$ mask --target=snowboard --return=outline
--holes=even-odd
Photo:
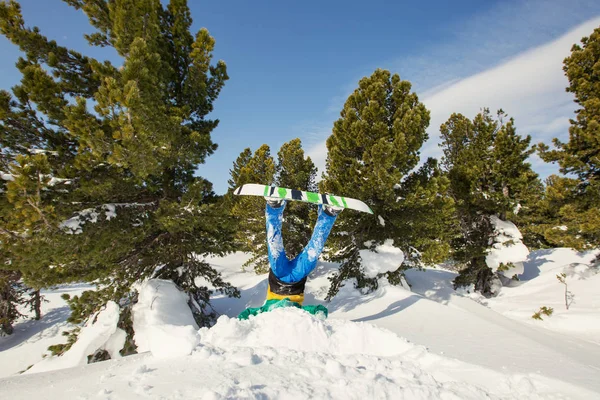
[[[280,187],[258,184],[245,184],[233,190],[235,195],[245,195],[274,197],[292,201],[298,201],[315,204],[325,204],[368,213],[373,215],[373,212],[368,205],[361,201],[356,199],[340,196],[303,191]]]

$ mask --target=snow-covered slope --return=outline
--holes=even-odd
[[[223,314],[214,328],[195,331],[177,327],[168,309],[179,310],[175,296],[161,297],[156,284],[147,290],[156,290],[153,308],[143,307],[145,319],[153,322],[140,330],[147,336],[158,330],[163,339],[146,342],[148,353],[70,369],[0,378],[0,398],[136,398],[386,398],[577,398],[581,399],[600,398],[600,346],[593,339],[600,320],[597,291],[600,275],[588,266],[593,254],[581,255],[566,249],[532,252],[525,263],[521,281],[513,287],[503,289],[499,298],[489,300],[470,295],[457,295],[450,286],[455,273],[439,269],[408,272],[412,291],[382,283],[378,291],[364,296],[347,284],[331,303],[324,303],[329,277],[336,265],[321,263],[308,280],[306,304],[326,304],[330,311],[329,319],[323,320],[297,309],[280,309],[240,322],[234,317],[246,307],[262,305],[266,289],[266,277],[242,272],[240,266],[248,256],[240,253],[210,261],[243,293],[240,299],[214,298],[214,307]],[[7,342],[4,337],[0,342],[0,365],[10,364],[16,351],[36,353],[40,351],[27,341]],[[559,309],[565,287],[554,276],[565,268],[574,272],[566,279],[576,299],[568,311]],[[542,321],[531,320],[531,314],[543,305],[555,307],[555,315]],[[157,319],[160,314],[171,319],[168,329],[161,329]],[[178,345],[168,345],[169,331]]]
[[[72,398],[154,398],[177,399],[200,398],[204,399],[239,398],[337,398],[341,399],[402,398],[421,399],[444,398],[476,399],[487,398],[556,398],[557,392],[565,396],[589,396],[593,393],[532,374],[505,374],[429,353],[424,347],[410,343],[391,332],[370,324],[336,320],[322,321],[298,309],[281,309],[244,322],[223,316],[213,329],[200,331],[201,343],[190,356],[158,357],[147,354],[81,367],[77,369],[55,371],[41,375],[34,374],[3,380],[1,392],[8,398],[28,398],[42,396],[47,399]]]
[[[43,318],[39,321],[25,320],[15,325],[14,333],[10,336],[0,337],[0,377],[8,376],[25,370],[29,367],[41,361],[44,355],[51,353],[46,350],[51,345],[63,343],[67,340],[61,334],[70,328],[66,321],[71,312],[65,301],[61,298],[62,294],[66,293],[72,296],[81,294],[84,290],[92,289],[89,285],[80,284],[67,286],[51,291],[45,290],[41,293],[47,301],[41,304]]]
[[[480,300],[490,308],[511,318],[560,333],[563,338],[578,338],[600,346],[600,274],[598,268],[589,267],[598,252],[578,253],[572,249],[560,248],[558,249],[536,251],[529,258],[525,272],[519,276],[520,282],[512,287],[506,287],[497,298]],[[542,316],[544,321],[535,321],[531,317],[541,306],[552,307],[554,311],[551,317]],[[570,307],[567,311],[565,296],[565,286],[559,282],[556,275],[565,274],[566,289],[571,293],[568,301]],[[600,358],[596,364],[600,366]]]

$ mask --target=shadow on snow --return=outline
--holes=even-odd
[[[397,301],[391,304],[384,310],[376,314],[352,320],[352,321],[357,322],[362,322],[371,321],[390,316],[400,312],[418,302],[422,297],[417,295],[412,295],[404,299]]]
[[[17,346],[35,336],[57,324],[65,322],[71,312],[70,308],[67,305],[62,307],[56,308],[43,315],[39,321],[29,320],[19,323],[14,326],[14,333],[11,335],[0,339],[0,351],[4,351]],[[41,334],[38,340],[42,338]]]

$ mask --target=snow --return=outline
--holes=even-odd
[[[56,156],[58,156],[58,152],[56,151],[50,151],[42,149],[29,148],[28,151],[33,154],[50,154]]]
[[[106,204],[102,207],[104,207],[106,211],[105,215],[107,220],[110,220],[116,217],[117,216],[116,212],[116,208],[115,204]]]
[[[50,354],[47,350],[48,346],[64,342],[63,332],[69,329],[70,325],[66,321],[70,312],[69,308],[66,303],[61,297],[62,294],[79,295],[84,291],[93,288],[88,285],[70,285],[50,290],[42,290],[41,293],[46,301],[41,304],[42,317],[40,321],[28,320],[23,320],[15,325],[13,335],[0,337],[0,377],[8,376],[19,372],[42,360],[43,356]],[[23,314],[28,310],[21,310]],[[9,360],[8,362],[2,360]]]
[[[515,215],[519,215],[518,214],[522,208],[521,204],[519,203],[517,203],[515,207],[513,208],[513,212]]]
[[[72,180],[68,179],[62,178],[51,177],[49,182],[48,183],[49,186],[54,186],[58,184],[65,183],[63,184],[70,185],[72,182]]]
[[[145,282],[138,289],[139,296],[138,301],[133,307],[132,311],[133,317],[133,325],[135,333],[134,339],[139,352],[150,352],[156,357],[173,357],[189,355],[197,345],[199,339],[197,331],[198,327],[187,304],[188,296],[176,287],[172,281],[153,279]]]
[[[520,281],[514,287],[505,287],[497,298],[485,300],[486,305],[498,313],[530,325],[541,327],[571,337],[583,340],[600,346],[600,284],[600,271],[591,265],[599,251],[579,253],[571,249],[560,248],[549,250],[540,250],[533,253],[525,264],[525,272],[518,276]],[[565,272],[569,291],[574,294],[574,300],[568,311],[566,308],[564,294],[565,288],[555,277]],[[543,317],[543,321],[534,320],[530,316],[542,306],[551,307],[555,310],[550,317]],[[591,364],[600,367],[600,359]]]
[[[75,216],[61,223],[60,228],[64,230],[68,234],[81,234],[83,231],[83,225],[88,222],[93,223],[97,223],[100,213],[93,208],[89,208],[78,212]],[[116,204],[105,204],[100,207],[104,212],[105,220],[110,220],[116,217]]]
[[[188,298],[169,281],[150,280],[140,285],[138,302],[133,311],[137,342],[145,353],[73,368],[21,375],[6,370],[0,380],[0,398],[88,399],[147,398],[183,399],[270,398],[369,399],[373,398],[448,399],[585,399],[600,398],[600,382],[597,378],[600,367],[600,295],[598,291],[600,275],[590,264],[598,252],[578,253],[569,249],[532,251],[523,262],[524,269],[514,286],[505,287],[497,298],[487,299],[471,294],[461,296],[454,291],[451,283],[457,273],[439,268],[406,271],[413,291],[390,285],[384,278],[375,292],[363,295],[348,282],[331,302],[325,303],[330,276],[337,269],[337,264],[320,262],[307,281],[305,304],[325,304],[330,312],[328,319],[320,319],[296,308],[278,309],[240,322],[236,317],[245,307],[261,305],[265,298],[266,276],[242,271],[240,267],[250,255],[243,253],[206,259],[229,281],[240,289],[241,297],[233,300],[220,294],[213,297],[213,307],[221,315],[215,326],[198,330],[186,304]],[[107,307],[94,324],[84,328],[102,339],[104,348],[113,354],[124,334],[115,329],[114,311]],[[403,254],[389,241],[370,254],[370,267],[381,272],[402,262]],[[0,347],[0,366],[13,363],[16,348],[39,352],[32,342],[22,341],[20,345]],[[575,295],[575,301],[568,311],[564,308],[564,287],[555,277],[563,271],[570,289]],[[555,307],[555,313],[542,321],[531,320],[531,314],[542,305]],[[51,312],[52,306],[65,307],[56,296],[47,306]],[[19,324],[15,328],[20,336],[26,335]],[[56,334],[56,343],[64,340]]]
[[[375,252],[370,250],[361,250],[360,255],[363,262],[365,275],[370,278],[374,278],[379,274],[397,270],[401,265],[404,260],[404,254],[401,250],[393,246],[393,240],[389,239],[384,242],[384,244],[376,247]]]
[[[100,207],[101,212],[96,211],[96,209],[92,208],[81,210],[76,215],[60,224],[60,228],[64,230],[68,234],[81,234],[83,231],[83,225],[88,222],[92,223],[96,223],[101,215],[102,210],[104,213],[105,220],[110,220],[117,217],[116,208],[119,207],[144,207],[153,203],[119,203],[109,204],[102,204]],[[137,223],[131,226],[140,226],[144,223],[140,221]]]
[[[499,273],[510,279],[515,275],[523,274],[523,263],[529,254],[529,250],[522,242],[522,235],[516,226],[511,221],[503,221],[495,216],[491,216],[491,222],[495,228],[495,234],[494,243],[486,258],[486,263],[493,271],[497,271],[501,263],[505,266],[512,265],[508,270],[500,270]]]
[[[87,357],[98,349],[103,348],[107,342],[111,342],[111,348],[114,348],[111,338],[114,335],[122,336],[117,327],[119,316],[119,307],[115,302],[109,301],[104,310],[102,310],[82,328],[77,341],[67,352],[60,357],[48,357],[33,366],[25,372],[27,374],[48,371],[73,367],[87,364]],[[124,347],[122,342],[120,348]]]
[[[11,174],[0,171],[0,179],[7,181],[14,181],[14,176]]]
[[[341,320],[323,320],[317,317],[313,318],[307,318],[307,313],[297,309],[288,308],[274,310],[259,317],[252,317],[246,321],[240,321],[224,316],[220,317],[216,325],[209,329],[203,327],[200,331],[202,343],[224,348],[245,347],[267,347],[284,348],[298,351],[335,354],[339,355],[360,354],[369,354],[379,356],[387,356],[401,354],[412,349],[412,345],[392,332],[370,324],[360,323],[351,323]],[[286,321],[285,325],[280,323]]]

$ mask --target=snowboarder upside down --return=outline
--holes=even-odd
[[[257,308],[247,308],[237,318],[246,319],[251,315],[255,315],[276,308],[290,306],[302,308],[313,314],[322,313],[327,316],[327,309],[321,305],[313,305],[303,306],[305,284],[308,276],[317,266],[318,260],[337,217],[342,208],[326,205],[319,205],[318,216],[311,239],[298,256],[289,261],[283,245],[282,230],[283,213],[285,208],[286,201],[278,198],[268,198],[265,211],[266,221],[268,255],[270,266],[268,281],[268,286],[265,305]]]

